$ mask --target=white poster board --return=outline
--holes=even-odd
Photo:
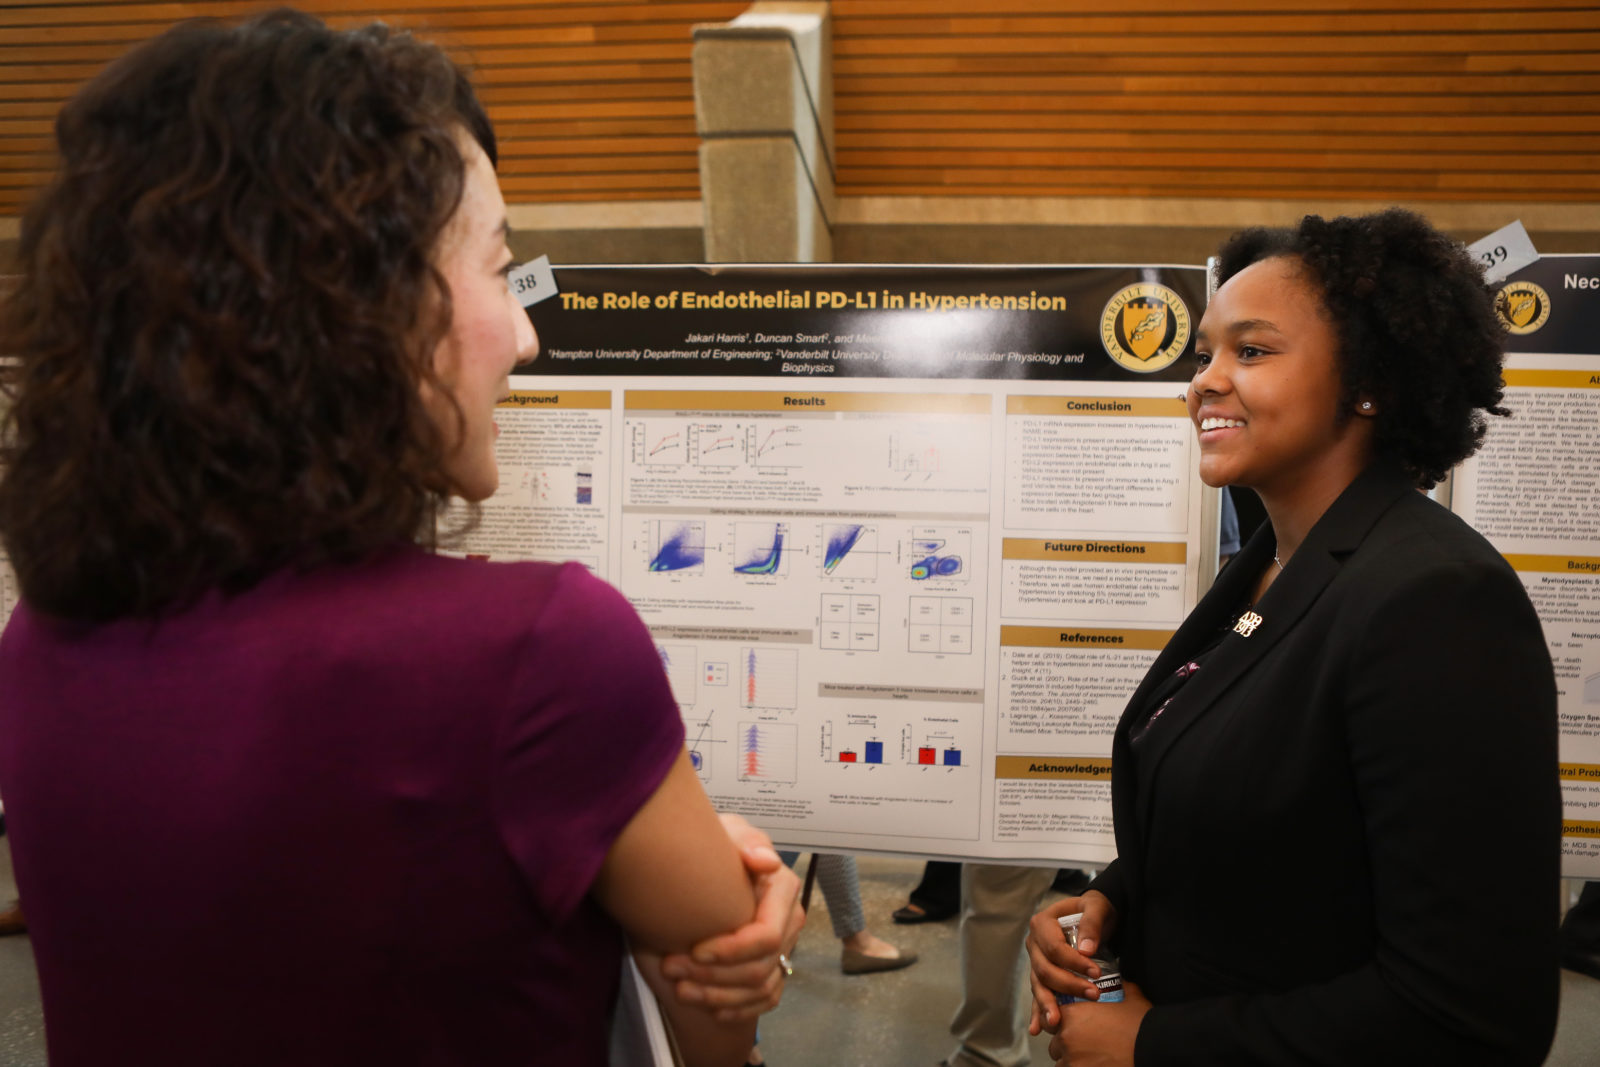
[[[1492,419],[1483,449],[1455,473],[1451,507],[1493,542],[1519,573],[1543,622],[1557,678],[1563,799],[1563,875],[1600,879],[1600,256],[1555,255],[1513,273],[1500,288],[1498,308],[1509,333],[1505,405],[1513,413],[1510,419]]]
[[[544,351],[498,413],[501,485],[465,551],[494,559],[577,559],[623,590],[650,627],[684,719],[693,760],[716,807],[744,815],[786,845],[952,857],[1102,863],[1114,856],[1109,797],[1111,735],[1128,695],[1198,597],[1203,505],[1182,391],[1192,372],[1192,332],[1206,295],[1202,267],[901,268],[828,266],[756,268],[557,268],[559,295],[529,309]]]

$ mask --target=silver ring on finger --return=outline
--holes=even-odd
[[[778,955],[778,965],[786,977],[794,975],[794,969],[792,963],[786,955],[780,952]]]

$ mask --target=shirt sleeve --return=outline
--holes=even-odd
[[[554,920],[569,916],[592,886],[608,850],[629,821],[658,788],[684,746],[684,727],[651,635],[625,597],[575,563],[564,567],[528,635],[519,697],[500,730],[494,805],[500,835],[542,910]]]
[[[1435,565],[1375,594],[1351,667],[1344,714],[1349,754],[1367,841],[1377,947],[1366,964],[1327,981],[1272,994],[1220,996],[1152,1008],[1141,1025],[1134,1056],[1137,1066],[1198,1065],[1417,1063],[1537,1065],[1553,1037],[1559,995],[1554,910],[1549,900],[1558,883],[1560,806],[1557,777],[1554,679],[1542,631],[1518,579],[1496,560]],[[1494,862],[1493,888],[1463,874],[1475,862]],[[1229,892],[1293,892],[1286,885],[1230,886]],[[1315,937],[1316,916],[1309,916],[1295,934]]]

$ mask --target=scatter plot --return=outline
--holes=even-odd
[[[787,574],[787,525],[768,523],[738,523],[735,530],[734,571],[738,574],[768,576]]]
[[[907,574],[914,581],[944,580],[967,581],[969,573],[970,539],[965,533],[954,534],[936,530],[916,531],[904,545],[902,559],[907,566]]]
[[[822,526],[822,573],[824,577],[859,580],[874,580],[877,576],[877,533],[874,527],[857,524],[830,524]]]
[[[743,781],[767,781],[793,783],[796,779],[797,753],[797,728],[794,724],[742,722],[739,729],[738,778]]]
[[[740,706],[750,708],[792,710],[797,707],[798,677],[798,653],[791,649],[768,649],[751,646],[741,649],[740,666]]]
[[[650,523],[652,532],[649,565],[650,572],[703,572],[705,558],[705,527],[703,522],[690,522],[667,520],[655,520]]]
[[[686,737],[685,742],[692,767],[699,778],[704,782],[709,782],[713,772],[713,751],[720,742],[712,736],[711,723],[710,718],[702,719],[685,718],[684,723]]]

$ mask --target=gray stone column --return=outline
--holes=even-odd
[[[830,262],[835,195],[829,4],[820,2],[758,2],[730,23],[698,26],[694,29],[693,65],[706,257],[707,262]]]

